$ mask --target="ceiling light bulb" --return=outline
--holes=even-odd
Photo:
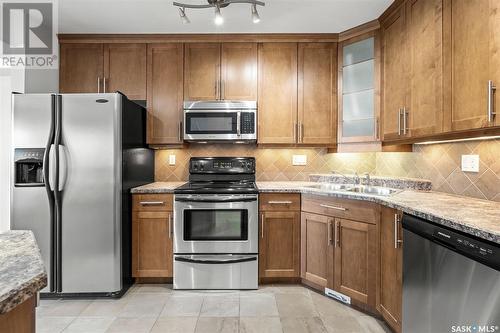
[[[252,19],[253,23],[259,23],[260,21],[260,17],[257,10],[256,5],[257,4],[252,4],[251,10],[252,14]]]
[[[224,23],[224,19],[221,13],[219,6],[216,6],[215,9],[215,17],[214,21],[216,25],[222,25]]]
[[[187,17],[185,13],[185,9],[183,8],[179,8],[179,14],[181,18],[183,24],[189,24],[190,22],[189,18]]]

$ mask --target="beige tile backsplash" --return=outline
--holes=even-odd
[[[157,181],[183,181],[188,179],[188,161],[191,156],[252,156],[256,158],[257,164],[257,180],[263,181],[276,180],[308,180],[309,173],[329,173],[333,170],[344,173],[351,173],[355,171],[359,173],[368,172],[375,175],[420,178],[425,178],[432,181],[434,190],[464,195],[484,199],[500,201],[500,140],[486,140],[484,141],[469,141],[465,142],[427,145],[414,145],[413,153],[346,153],[328,154],[326,149],[279,149],[259,148],[249,145],[227,145],[219,144],[209,145],[205,144],[193,145],[186,149],[165,149],[156,151],[156,164],[155,177]],[[478,154],[480,158],[480,173],[462,172],[460,168],[462,154]],[[307,155],[307,166],[292,166],[292,158],[293,154]],[[171,154],[176,155],[176,162],[174,166],[169,165],[168,160]]]

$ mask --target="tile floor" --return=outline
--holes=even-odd
[[[255,291],[227,291],[211,292],[189,291],[173,291],[170,285],[144,285],[134,285],[120,300],[42,300],[37,310],[37,333],[95,333],[99,332],[138,333],[208,333],[217,332],[272,333],[276,332],[291,333],[313,332],[346,333],[386,333],[390,331],[385,324],[370,316],[364,314],[299,285],[266,285]]]

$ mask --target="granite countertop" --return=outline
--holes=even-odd
[[[137,187],[131,189],[131,193],[136,194],[160,193],[173,193],[174,189],[186,183],[187,182],[155,182],[153,183],[152,183]]]
[[[33,234],[31,231],[9,231],[4,233],[0,233],[0,315],[11,310],[31,297],[47,285],[47,275],[45,271],[40,252]]]
[[[378,196],[366,194],[341,191],[328,191],[307,187],[316,183],[292,182],[256,182],[260,192],[283,192],[309,194],[338,197],[348,199],[369,201],[393,208],[469,234],[500,244],[500,203],[496,202],[455,195],[432,191],[403,190],[390,196]]]
[[[466,233],[500,244],[500,203],[491,201],[477,199],[438,192],[430,191],[430,182],[425,180],[403,179],[394,179],[378,177],[387,186],[401,189],[397,193],[390,196],[378,196],[367,194],[339,191],[329,191],[310,187],[318,182],[288,181],[256,182],[259,192],[265,193],[280,192],[311,194],[358,200],[370,201],[399,210]],[[131,193],[172,193],[175,188],[183,184],[182,182],[157,182],[133,189]],[[319,177],[323,177],[328,175],[316,175]],[[321,178],[321,180],[333,180]],[[388,186],[392,184],[398,186]],[[424,191],[415,189],[423,189]]]

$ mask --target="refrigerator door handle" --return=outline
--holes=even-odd
[[[60,145],[58,146],[59,150],[59,179],[58,190],[61,191],[63,190],[66,183],[67,175],[67,156],[66,152],[67,150],[65,146],[64,145]]]
[[[56,174],[56,170],[55,166],[56,162],[54,144],[51,144],[49,150],[49,166],[48,168],[49,172],[48,179],[49,187],[51,191],[54,191],[54,187]]]

